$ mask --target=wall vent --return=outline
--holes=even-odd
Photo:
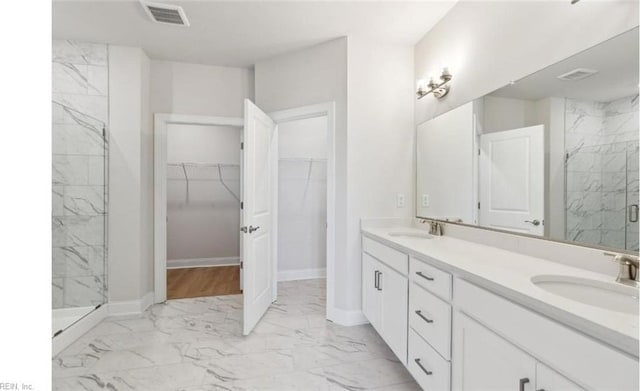
[[[599,72],[596,70],[585,68],[578,68],[564,74],[557,76],[558,79],[568,81],[574,81],[584,79]]]
[[[141,1],[143,7],[148,15],[154,22],[176,25],[189,26],[189,22],[182,7],[176,5],[157,3],[153,2]]]

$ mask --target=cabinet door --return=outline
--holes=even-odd
[[[380,267],[380,263],[372,257],[365,253],[362,253],[362,302],[363,314],[380,334],[382,332],[381,328],[380,319],[379,303],[380,299],[380,291],[376,288],[377,284],[376,280]]]
[[[382,329],[381,334],[383,338],[402,363],[406,365],[407,351],[408,313],[408,281],[407,277],[380,263],[379,286],[381,290],[381,301],[380,306]]]
[[[537,363],[536,368],[536,391],[582,391],[585,390],[548,367],[540,363]]]
[[[507,390],[534,391],[536,364],[535,360],[488,329],[461,313],[457,313],[455,321],[456,334],[454,343],[455,347],[453,384],[455,390],[479,390],[494,391]]]

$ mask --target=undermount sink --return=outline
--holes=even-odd
[[[639,299],[638,301],[639,290],[634,287],[615,282],[609,282],[563,275],[539,275],[531,278],[531,281],[540,288],[549,292],[575,301],[613,311],[625,313],[634,315],[638,315]]]
[[[426,232],[414,231],[391,231],[393,232],[389,232],[389,236],[396,237],[418,238],[430,239],[434,237]]]

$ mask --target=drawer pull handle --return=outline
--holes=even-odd
[[[524,391],[525,385],[526,384],[530,382],[531,381],[527,378],[521,378],[519,381],[519,391]]]
[[[430,277],[426,275],[421,272],[416,272],[417,275],[429,281],[433,281],[435,279],[432,277]]]
[[[383,273],[382,272],[378,272],[377,287],[378,290],[381,291],[382,291],[381,281],[381,277]]]
[[[415,363],[419,366],[426,375],[432,375],[432,371],[427,370],[421,363],[421,359],[417,358],[418,359],[414,359]]]
[[[546,391],[543,389],[537,389],[539,390],[535,390],[538,391]]]
[[[379,271],[375,270],[374,273],[374,288],[378,289],[378,275]]]
[[[426,318],[424,315],[423,315],[421,310],[416,310],[415,313],[426,322],[428,323],[432,323],[435,322],[431,319]]]

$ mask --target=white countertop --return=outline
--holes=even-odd
[[[430,239],[390,236],[389,232],[400,231],[420,231],[415,228],[398,226],[385,228],[377,227],[363,227],[362,231],[364,235],[416,257],[427,256],[432,259],[429,263],[507,298],[515,302],[613,346],[638,358],[638,343],[639,321],[638,316],[612,311],[581,303],[547,292],[531,282],[533,275],[554,274],[586,278],[609,282],[613,281],[611,276],[585,270],[501,249],[446,236],[434,237]]]

